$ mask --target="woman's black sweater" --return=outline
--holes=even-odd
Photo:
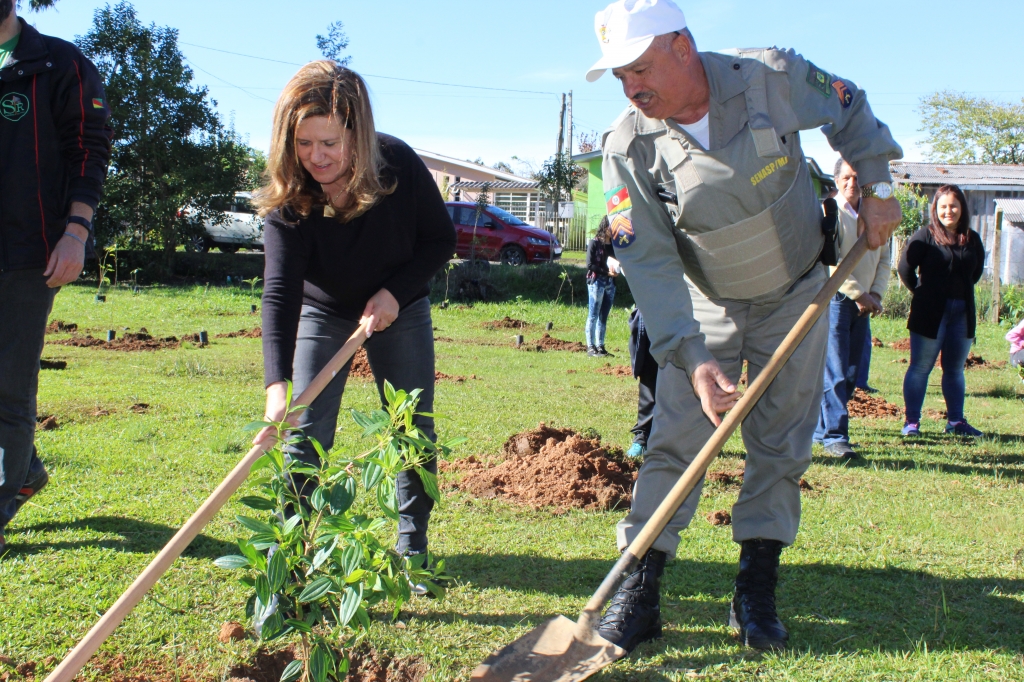
[[[359,320],[368,300],[382,288],[387,289],[402,307],[429,294],[429,280],[455,254],[456,232],[434,179],[413,149],[399,139],[379,133],[378,137],[386,165],[385,178],[397,180],[396,188],[365,213],[346,223],[323,216],[323,206],[315,207],[308,218],[302,218],[288,208],[273,210],[266,218],[264,230],[265,254],[265,280],[262,300],[263,344],[266,384],[291,378],[301,306],[309,305],[342,319]]]
[[[600,240],[596,238],[590,240],[587,251],[586,264],[588,275],[588,279],[598,276],[609,276],[608,260],[609,256],[614,257],[614,250],[611,244],[606,244]]]
[[[910,331],[932,339],[936,338],[948,298],[961,298],[966,302],[967,338],[975,337],[976,315],[974,286],[981,278],[985,260],[984,246],[978,233],[972,230],[968,234],[968,243],[964,246],[944,246],[937,243],[928,228],[924,227],[915,232],[904,247],[898,266],[900,279],[913,295],[907,327]]]

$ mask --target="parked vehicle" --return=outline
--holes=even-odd
[[[216,248],[225,253],[235,253],[241,248],[263,250],[263,220],[258,216],[251,202],[252,194],[247,192],[240,192],[231,197],[218,197],[213,204],[214,208],[223,212],[223,220],[219,222],[211,219],[205,222],[203,234],[193,237],[186,245],[187,250],[205,253],[212,248]]]
[[[480,212],[476,204],[467,202],[448,202],[446,205],[457,231],[456,255],[461,258],[474,258],[497,261],[514,266],[533,263],[554,261],[561,258],[563,249],[555,236],[544,230],[530,225],[505,210],[493,205],[488,205]]]

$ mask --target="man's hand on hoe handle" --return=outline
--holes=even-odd
[[[717,428],[721,423],[721,419],[719,415],[726,412],[734,406],[742,394],[736,390],[735,386],[722,371],[717,361],[711,360],[698,366],[691,377],[691,381],[696,395],[700,399],[703,412]]]
[[[886,244],[894,231],[902,219],[902,210],[899,202],[895,197],[884,200],[874,197],[863,197],[861,204],[858,219],[858,236],[867,233],[867,245],[870,250],[876,250]]]

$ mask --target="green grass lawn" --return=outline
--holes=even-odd
[[[740,647],[726,624],[738,551],[728,527],[714,527],[703,518],[707,512],[731,507],[737,491],[711,484],[663,582],[664,637],[596,675],[595,680],[1024,680],[1024,428],[1017,379],[1010,369],[969,369],[967,417],[990,436],[973,443],[942,436],[942,422],[925,418],[922,438],[903,442],[897,419],[853,422],[851,435],[865,458],[842,465],[814,453],[799,541],[784,553],[779,598],[781,615],[792,631],[792,649],[764,656]],[[0,561],[0,653],[16,662],[34,660],[45,673],[81,637],[211,491],[248,447],[241,427],[262,414],[262,363],[259,339],[213,339],[215,334],[258,326],[248,307],[256,300],[243,288],[146,288],[138,296],[118,288],[100,305],[86,286],[70,286],[59,294],[52,317],[75,323],[95,336],[145,327],[157,337],[209,331],[213,345],[143,353],[47,345],[43,357],[68,361],[68,369],[41,373],[39,413],[56,415],[60,429],[38,433],[38,447],[51,473],[51,484],[8,528],[9,551]],[[436,514],[431,531],[432,547],[458,579],[444,601],[413,600],[397,627],[378,614],[370,640],[397,656],[423,656],[433,681],[463,679],[481,658],[557,613],[574,617],[615,559],[614,526],[623,513],[572,512],[560,515],[452,494]],[[605,362],[566,352],[526,352],[512,348],[512,331],[485,331],[481,323],[508,315],[534,323],[526,338],[538,337],[549,320],[555,337],[581,341],[585,308],[521,302],[434,309],[439,371],[478,378],[438,385],[436,411],[448,416],[438,424],[441,436],[468,435],[455,455],[497,454],[508,435],[544,422],[581,429],[593,426],[608,443],[626,448],[635,414],[635,382],[591,371]],[[233,519],[244,508],[233,502],[225,508],[102,648],[103,660],[123,656],[124,667],[160,665],[200,679],[222,680],[229,666],[251,657],[257,642],[218,643],[221,622],[244,619],[245,590],[213,564],[243,532]],[[871,381],[888,401],[900,404],[905,352],[875,348]],[[618,354],[611,364],[628,364],[626,311],[613,309],[607,347]],[[1006,359],[1001,329],[980,324],[976,352],[993,361]],[[344,406],[369,409],[377,399],[371,384],[350,381]],[[886,342],[905,337],[903,320],[877,320],[874,333]],[[734,467],[742,446],[735,436],[715,467]],[[938,371],[933,374],[925,409],[942,410]],[[356,428],[342,420],[341,447],[357,447]],[[105,674],[91,665],[85,677],[102,680]],[[138,402],[151,406],[143,415],[130,410]],[[0,662],[0,676],[14,669]]]

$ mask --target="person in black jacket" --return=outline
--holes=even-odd
[[[965,394],[964,366],[975,335],[976,316],[974,287],[982,275],[985,259],[984,245],[979,235],[971,229],[969,213],[963,192],[956,185],[944,185],[937,190],[931,206],[930,224],[914,233],[905,246],[898,267],[899,277],[913,295],[907,327],[910,331],[911,359],[904,381],[906,421],[901,433],[906,436],[919,435],[921,412],[930,373],[941,350],[942,390],[947,408],[946,432],[966,436],[981,436],[981,432],[968,423],[963,413]]]
[[[364,320],[370,324],[364,346],[382,398],[385,379],[398,390],[422,389],[418,412],[433,412],[435,361],[428,282],[455,252],[456,232],[436,184],[418,155],[402,141],[376,132],[366,84],[358,74],[330,60],[307,63],[290,81],[277,102],[267,173],[268,183],[256,196],[265,219],[265,278],[262,315],[267,419],[274,422],[285,418],[286,380],[293,380],[295,396],[302,392]],[[396,487],[400,518],[397,550],[407,557],[426,553],[428,522],[433,505],[417,472],[400,473]],[[331,448],[350,362],[310,406],[296,425],[327,450]],[[319,467],[320,459],[310,441],[291,448],[293,456]],[[415,425],[432,440],[436,440],[431,416],[416,416]],[[424,466],[436,474],[436,460]],[[262,431],[256,441],[273,435]]]
[[[41,34],[16,16],[13,0],[0,0],[0,554],[5,546],[4,529],[22,505],[48,483],[48,474],[34,447],[39,369],[46,324],[57,290],[80,276],[91,235],[91,218],[99,200],[106,173],[112,135],[103,85],[95,66],[71,43]]]
[[[589,305],[585,331],[587,350],[589,357],[601,357],[612,356],[604,347],[607,320],[613,303],[616,289],[614,279],[616,274],[610,270],[608,259],[614,256],[614,250],[611,244],[611,234],[608,217],[604,216],[601,220],[595,237],[588,244],[586,263]]]

